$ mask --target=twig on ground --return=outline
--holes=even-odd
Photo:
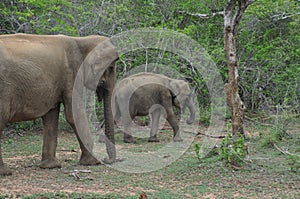
[[[220,136],[214,135],[210,135],[203,133],[199,132],[195,135],[202,135],[213,138],[222,139],[226,137],[223,135],[218,135]]]
[[[78,152],[78,150],[74,149],[61,149],[57,151],[71,152]]]
[[[81,179],[78,174],[78,173],[73,172],[69,174],[75,178],[75,179],[80,180]]]
[[[69,173],[69,175],[74,177],[76,180],[81,180],[82,178],[78,175],[81,173],[93,173],[91,172],[93,171],[89,170],[84,169],[80,170],[74,169],[76,170],[62,171],[64,173]],[[93,178],[87,178],[85,179],[93,180]]]
[[[247,116],[245,116],[245,119],[257,124],[261,124],[260,125],[273,127],[275,125],[266,123],[263,122],[259,122],[258,120],[267,120],[268,118],[251,118]],[[272,117],[268,117],[270,118]]]
[[[289,150],[284,150],[279,147],[274,143],[273,142],[273,146],[279,151],[285,155],[288,155],[297,156],[297,154],[293,154],[288,151]]]

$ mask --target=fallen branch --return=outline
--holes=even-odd
[[[210,135],[203,133],[199,132],[195,135],[199,136],[197,135],[202,135],[213,138],[222,139],[226,137],[223,135],[218,135],[220,136],[214,135]]]
[[[266,117],[260,116],[261,117],[252,118],[246,115],[245,114],[245,119],[255,123],[261,124],[267,126],[272,126],[272,124],[268,124],[261,122],[258,121],[265,121],[273,119],[279,116],[277,115],[271,115]],[[288,116],[292,118],[296,118],[300,117],[300,114],[288,114]]]
[[[273,146],[279,151],[285,155],[288,155],[297,156],[297,154],[293,154],[288,151],[289,150],[284,150],[279,147],[274,143],[273,142]]]
[[[91,170],[87,170],[83,169],[84,170],[80,170],[74,169],[76,170],[67,171],[63,171],[63,173],[69,173],[70,176],[72,176],[77,180],[82,180],[82,178],[78,175],[81,173],[92,173],[92,172]],[[93,180],[93,178],[83,178],[86,179]]]
[[[74,153],[79,151],[75,149],[61,149],[57,151],[70,152],[74,152]]]
[[[93,173],[91,172],[93,171],[84,169],[80,170],[76,169],[74,170],[66,170],[61,172],[66,173]]]
[[[78,174],[78,173],[73,172],[69,174],[71,175],[69,176],[73,176],[75,179],[80,180],[81,179]]]

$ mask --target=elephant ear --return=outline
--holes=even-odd
[[[104,73],[110,66],[114,67],[114,63],[118,58],[118,53],[116,47],[111,43],[110,39],[106,39],[98,44],[87,56],[83,62],[84,84],[86,87],[92,90],[95,90],[101,77],[102,77]]]
[[[190,94],[190,89],[187,83],[183,80],[171,80],[170,83],[170,87],[172,92],[176,97],[180,97],[186,93]]]

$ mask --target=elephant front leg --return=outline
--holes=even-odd
[[[4,164],[2,157],[1,144],[0,146],[0,175],[4,175],[2,176],[7,175],[12,175],[12,171]],[[1,131],[0,131],[1,133],[3,132]]]
[[[0,176],[3,175],[1,176],[12,175],[12,171],[2,162],[4,161],[0,161]],[[0,151],[1,153],[1,148]]]
[[[4,164],[2,156],[1,143],[1,139],[0,141],[0,175],[11,175],[12,173],[10,169]],[[0,119],[0,139],[1,137],[1,135],[5,125],[1,118]]]
[[[151,114],[151,121],[150,138],[149,137],[148,142],[159,142],[159,138],[158,140],[157,136],[158,129],[160,116],[160,111],[161,110],[158,109],[154,110]]]
[[[58,126],[59,108],[59,104],[57,107],[51,110],[45,115],[42,117],[44,130],[43,135],[43,140],[42,157],[42,161],[40,165],[39,164],[40,168],[59,168],[61,167],[61,163],[55,158],[57,144]]]
[[[173,128],[174,136],[173,138],[174,142],[179,142],[183,141],[180,135],[180,132],[179,127],[174,114],[173,111],[174,110],[167,110],[167,120],[172,127]]]

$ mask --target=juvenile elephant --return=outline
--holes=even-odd
[[[151,126],[149,142],[157,142],[159,141],[156,135],[158,130],[159,120],[161,113],[162,115],[163,107],[166,112],[166,119],[172,127],[174,132],[173,141],[182,141],[180,134],[178,125],[173,110],[173,105],[176,107],[185,109],[186,107],[190,110],[190,115],[187,121],[188,125],[194,122],[195,116],[195,109],[193,103],[193,96],[188,83],[182,80],[172,79],[160,74],[148,73],[138,73],[122,80],[116,87],[113,94],[114,105],[113,112],[116,121],[118,121],[121,117],[124,125],[124,142],[130,143],[135,141],[134,140],[129,131],[129,126],[132,120],[136,116],[143,116],[151,114],[152,123]]]
[[[115,62],[118,58],[117,50],[111,43],[109,38],[101,36],[75,37],[70,37],[62,35],[42,35],[15,34],[13,35],[0,35],[0,133],[2,132],[7,123],[20,121],[31,120],[41,117],[43,121],[43,126],[44,130],[43,137],[42,157],[41,168],[52,168],[61,167],[60,163],[55,157],[57,142],[58,121],[60,105],[63,102],[66,119],[75,132],[82,152],[80,160],[80,164],[87,165],[93,165],[101,163],[92,153],[93,143],[90,133],[80,136],[76,128],[73,116],[72,107],[72,95],[73,87],[77,73],[79,72],[80,66],[84,66],[82,73],[82,82],[87,88],[95,90],[97,85],[102,92],[105,106],[104,108],[105,124],[107,128],[105,134],[114,144],[113,121],[111,106],[111,97],[114,86],[115,78]],[[11,174],[10,169],[4,164],[0,147],[0,175],[7,175]],[[107,144],[107,150],[109,158],[107,162],[113,162],[116,157],[115,147]],[[88,124],[83,127],[83,132],[89,132]],[[88,122],[82,113],[81,122]],[[101,75],[101,81],[96,81],[97,74]]]

